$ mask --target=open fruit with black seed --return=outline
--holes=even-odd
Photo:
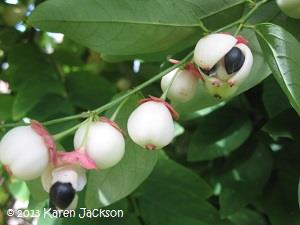
[[[253,63],[253,56],[251,51],[247,45],[247,41],[241,37],[235,37],[229,34],[218,33],[206,36],[199,40],[194,51],[194,61],[198,68],[204,80],[204,84],[208,92],[215,97],[221,99],[231,97],[236,92],[238,88],[246,79],[250,73]]]

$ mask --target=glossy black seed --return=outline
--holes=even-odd
[[[231,74],[236,72],[240,70],[240,69],[243,65],[245,60],[245,56],[244,55],[240,49],[236,47],[233,47],[225,56],[224,60],[225,64],[225,67],[228,74]]]
[[[215,73],[216,69],[216,65],[214,65],[210,70],[206,69],[200,67],[201,70],[204,74],[209,76]]]
[[[49,196],[50,194],[50,202],[54,204],[57,207],[61,209],[65,209],[70,205],[73,200],[75,196],[76,192],[72,186],[71,183],[65,183],[57,182],[51,187],[50,191]]]

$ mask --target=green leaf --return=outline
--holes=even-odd
[[[2,28],[1,26],[0,35],[0,48],[6,51],[11,49],[13,47],[20,36],[21,33],[18,31],[12,28]]]
[[[51,118],[58,118],[58,116],[69,115],[74,114],[74,108],[71,102],[61,96],[52,94],[48,94],[50,95],[45,95],[43,99],[39,102],[39,104],[34,107],[29,113],[29,117],[39,121],[44,121]]]
[[[151,173],[157,161],[159,151],[148,151],[140,147],[131,141],[127,135],[126,140],[126,148],[124,157],[115,167],[101,171],[91,171],[88,176],[88,180],[86,198],[86,205],[90,208],[96,208],[109,205],[125,197],[135,190]],[[137,106],[138,100],[140,99],[140,95],[135,95],[130,97],[124,106],[120,111],[116,119],[117,122],[123,130],[126,130],[126,124],[130,114]]]
[[[29,200],[29,195],[30,193],[28,188],[25,182],[23,181],[16,180],[16,181],[11,182],[8,186],[10,192],[13,196],[14,198],[24,202]]]
[[[300,179],[299,179],[298,192],[298,199],[299,209],[300,207]]]
[[[271,119],[275,117],[282,112],[290,108],[292,108],[291,107],[287,98],[280,88],[278,84],[273,77],[269,77],[269,78],[265,80],[263,90],[263,99],[264,105],[268,114]]]
[[[251,202],[260,195],[264,186],[270,175],[272,167],[272,160],[271,155],[269,151],[262,143],[257,144],[247,145],[248,149],[254,151],[251,157],[246,161],[237,166],[222,176],[221,181],[222,188],[220,197],[221,213],[223,217],[226,217],[234,214],[238,210],[246,205]],[[244,151],[247,149],[242,149]]]
[[[16,93],[16,95],[13,106],[12,116],[14,120],[18,120],[26,115],[29,111],[35,107],[46,94],[57,94],[62,95],[64,91],[64,88],[58,77],[57,71],[49,56],[41,52],[37,46],[28,43],[26,44],[22,44],[14,45],[10,50],[8,56],[9,69],[7,71],[7,76],[10,86]]]
[[[210,188],[202,178],[191,171],[167,158],[164,154],[161,154],[158,163],[150,177],[145,182],[138,190],[136,194],[142,215],[146,223],[150,225],[160,224],[169,225],[181,225],[185,224],[192,225],[211,225],[220,224],[219,215],[216,209],[204,199],[208,197],[212,194]]]
[[[282,112],[272,119],[265,124],[262,130],[268,133],[272,138],[276,140],[279,138],[288,138],[298,140],[300,137],[300,124],[299,117],[295,111],[291,109],[290,110],[286,110]]]
[[[272,225],[282,225],[286,224],[291,225],[299,225],[300,223],[300,216],[299,209],[297,208],[291,207],[290,203],[282,194],[282,190],[278,185],[277,183],[273,183],[272,187],[271,187],[267,190],[259,201],[257,207],[261,209],[268,217]]]
[[[12,115],[12,107],[14,99],[13,96],[9,95],[0,94],[0,121],[3,120],[7,120],[11,119]]]
[[[300,71],[299,67],[300,61],[300,44],[295,37],[294,38],[291,34],[281,27],[273,24],[268,23],[264,23],[256,26],[256,31],[257,37],[261,46],[263,50],[264,57],[271,69],[275,78],[284,92],[288,98],[291,104],[300,116]]]
[[[70,96],[72,102],[77,106],[86,109],[94,109],[105,103],[110,100],[111,97],[116,91],[112,84],[100,76],[91,74],[87,72],[77,72],[69,74],[66,79],[66,88]]]
[[[25,116],[28,112],[36,106],[46,94],[59,94],[63,95],[64,89],[63,85],[59,81],[43,76],[40,77],[35,79],[26,80],[20,88],[16,95],[15,100],[13,106],[13,118],[14,120],[18,120]]]
[[[267,225],[266,221],[262,215],[257,212],[253,210],[247,209],[246,208],[238,211],[236,213],[229,217],[229,218],[233,223],[235,225]]]
[[[41,179],[39,178],[36,179],[31,181],[27,181],[26,183],[30,191],[30,197],[34,199],[35,201],[39,202],[44,201],[48,198],[48,194],[43,188],[41,183]]]
[[[65,1],[55,0],[51,0],[42,4],[34,11],[29,20],[29,23],[41,29],[54,32],[59,32],[63,33],[70,38],[88,47],[104,54],[115,55],[139,55],[148,54],[165,51],[172,48],[178,51],[194,44],[202,33],[199,21],[209,18],[213,18],[218,14],[235,7],[238,5],[242,5],[246,2],[239,0],[221,0],[206,1],[188,0],[180,1],[172,0],[168,1],[162,0],[145,1],[133,0],[105,0],[103,1],[91,0],[87,3],[79,0]]]
[[[197,124],[198,129],[196,131],[193,135],[190,144],[188,152],[188,161],[197,161],[210,160],[219,157],[224,156],[228,156],[231,152],[235,150],[244,143],[249,136],[252,130],[252,124],[248,117],[244,114],[236,109],[223,108],[206,116],[200,119],[200,120]]]
[[[13,46],[8,53],[8,57],[9,69],[7,70],[10,86],[13,90],[17,90],[23,87],[25,81],[30,80],[38,79],[41,77],[45,77],[50,78],[54,80],[58,80],[58,74],[56,69],[54,65],[49,56],[41,52],[39,48],[35,45],[27,43],[29,44],[18,44]],[[34,84],[32,82],[32,87]]]

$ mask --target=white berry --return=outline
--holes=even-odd
[[[129,135],[134,142],[144,148],[149,149],[160,149],[169,144],[172,140],[174,136],[175,131],[172,116],[165,104],[161,102],[150,101],[142,104],[137,108],[133,111],[129,118],[127,125]]]
[[[227,34],[212,34],[200,39],[195,49],[194,60],[197,65],[199,70],[202,75],[204,81],[204,85],[207,91],[213,96],[220,99],[230,97],[237,91],[239,87],[248,77],[251,71],[253,63],[253,56],[251,51],[247,45],[245,44],[247,41],[241,37],[237,37]]]
[[[207,35],[199,40],[195,48],[194,55],[194,61],[198,66],[207,70],[211,69],[230,49],[234,47],[234,46],[237,42],[236,38],[230,35],[226,34],[221,34],[217,33],[215,34]]]
[[[49,162],[49,153],[47,147],[44,142],[42,138],[29,126],[21,126],[13,129],[8,132],[2,139],[0,143],[0,160],[2,164],[8,167],[15,176],[21,179],[26,180],[31,180],[36,178],[40,176],[44,171],[47,167]]]
[[[163,93],[167,89],[172,81],[173,79],[173,82],[168,91],[167,96],[169,99],[181,102],[186,102],[190,100],[194,96],[197,89],[198,82],[198,78],[190,72],[187,70],[182,70],[177,68],[164,76],[161,81],[161,86]],[[176,76],[175,80],[174,76]]]
[[[117,128],[106,122],[97,121],[99,122],[94,122],[90,124],[86,139],[84,146],[82,146],[86,132],[87,127],[87,123],[82,125],[77,131],[74,138],[74,144],[75,150],[82,147],[85,151],[88,156],[94,161],[99,169],[106,169],[112,167],[118,163],[123,157],[125,152],[125,143],[124,138],[121,132]]]

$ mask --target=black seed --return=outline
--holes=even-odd
[[[50,202],[52,203],[57,207],[61,209],[65,209],[70,205],[74,198],[76,193],[74,189],[71,184],[72,183],[65,183],[57,182],[51,187],[50,191],[49,196],[50,194]]]
[[[200,67],[201,71],[206,75],[210,76],[211,75],[216,71],[216,65],[214,65],[210,70],[206,69]]]
[[[240,69],[243,65],[245,60],[245,56],[244,55],[240,49],[236,47],[233,47],[225,56],[224,60],[225,64],[225,67],[228,74],[231,74],[240,70]]]

